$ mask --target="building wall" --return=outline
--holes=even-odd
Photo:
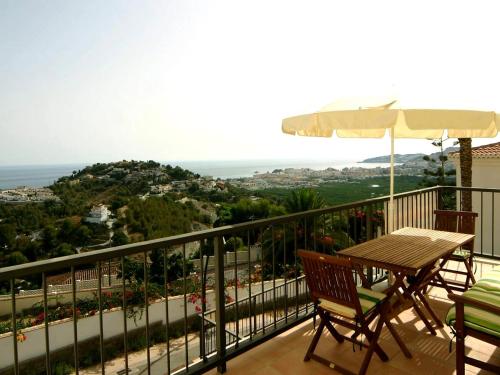
[[[487,255],[495,255],[500,256],[500,193],[478,192],[473,192],[472,197],[473,211],[478,212],[479,215],[476,227],[475,252]],[[500,158],[482,159],[474,158],[472,165],[472,186],[482,188],[491,188],[500,189]],[[459,161],[457,158],[454,162],[457,172],[457,186],[461,186],[461,179]],[[458,208],[460,203],[457,203]]]

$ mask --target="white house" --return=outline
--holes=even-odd
[[[105,205],[100,204],[100,205],[92,207],[92,208],[88,215],[85,219],[86,222],[93,223],[101,224],[107,221],[109,218],[110,213],[111,213]]]
[[[482,192],[472,192],[472,199],[473,211],[478,212],[479,216],[476,228],[475,251],[480,253],[482,251],[485,255],[500,254],[500,193]],[[472,148],[472,186],[482,188],[496,188],[500,187],[500,142],[498,142]],[[457,172],[457,186],[461,186],[459,152],[449,153],[450,160],[454,162]]]

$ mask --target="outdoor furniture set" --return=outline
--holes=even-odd
[[[301,250],[298,253],[302,260],[310,294],[321,321],[303,360],[314,359],[345,374],[353,374],[349,370],[314,353],[325,326],[339,343],[347,340],[368,348],[358,374],[365,374],[374,351],[383,362],[390,359],[377,342],[384,323],[407,359],[413,357],[390,321],[399,307],[412,307],[432,335],[437,335],[434,326],[427,318],[417,302],[417,297],[437,327],[443,327],[443,323],[429,305],[426,295],[427,288],[431,285],[443,287],[449,292],[449,298],[456,302],[456,314],[454,306],[449,312],[446,321],[451,326],[455,325],[457,341],[456,359],[457,373],[464,374],[465,363],[500,373],[500,368],[465,356],[463,339],[468,335],[498,345],[500,341],[500,269],[494,270],[469,289],[470,283],[474,284],[472,256],[476,213],[436,210],[435,229],[404,228],[387,235],[362,243],[341,251],[335,256]],[[373,291],[363,273],[363,267],[377,267],[387,270],[394,276],[392,284],[383,292]],[[462,296],[456,295],[441,274],[449,259],[461,261],[466,265],[466,272],[458,272],[466,276],[466,283],[453,283],[453,290],[466,290]],[[341,335],[331,323],[347,327],[355,332],[352,336]],[[361,278],[361,287],[355,285],[354,272]],[[379,320],[372,331],[369,326],[377,316]],[[357,338],[365,334],[367,345]]]

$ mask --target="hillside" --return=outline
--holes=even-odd
[[[144,240],[189,232],[204,225],[211,226],[215,220],[215,202],[223,202],[231,196],[228,187],[223,183],[202,178],[198,175],[177,166],[165,165],[152,161],[122,161],[113,163],[98,163],[73,172],[69,175],[61,178],[49,187],[56,198],[42,202],[21,202],[17,204],[0,203],[0,267],[66,255]],[[189,202],[182,199],[190,196]]]
[[[416,154],[395,154],[394,157],[394,162],[397,163],[404,163],[418,159],[421,159],[426,154],[418,153]],[[383,155],[385,156],[381,156],[369,158],[359,162],[362,163],[390,163],[390,155]]]
[[[414,154],[394,154],[394,163],[405,164],[409,166],[419,166],[423,168],[427,167],[427,162],[422,159],[427,154],[419,153]],[[361,163],[390,163],[390,155],[385,155],[369,158],[359,162]],[[459,147],[448,147],[443,152],[446,156],[451,152],[459,150]],[[440,154],[438,151],[429,155],[429,157],[438,160]]]
[[[428,167],[428,162],[426,161],[421,157],[420,158],[416,158],[408,161],[404,163],[405,167],[421,168],[423,169]],[[448,147],[443,151],[444,155],[448,155],[451,152],[457,151],[460,149],[457,147]],[[453,164],[450,160],[445,163],[445,170],[449,170],[454,168]],[[436,152],[429,155],[428,155],[431,159],[438,160],[439,160],[440,153]]]

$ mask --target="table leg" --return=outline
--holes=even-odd
[[[424,323],[426,327],[433,336],[437,335],[437,334],[434,328],[425,316],[424,314],[418,305],[418,304],[414,298],[413,296],[408,297],[411,298],[413,301],[413,307],[415,310],[417,314]]]
[[[402,274],[398,274],[396,277],[400,286],[403,291],[403,297],[411,302],[413,307],[415,311],[426,327],[432,335],[437,335],[436,331],[423,312],[415,299],[414,295],[419,289],[411,286],[407,288],[403,280],[404,276]],[[428,273],[430,269],[422,269],[419,274],[417,278],[416,285],[418,285],[425,277]],[[424,306],[430,311],[433,318],[438,316],[431,310],[430,304],[429,306],[426,300],[427,305],[424,302]]]
[[[413,358],[410,352],[399,335],[394,327],[390,321],[391,319],[388,313],[395,307],[390,305],[390,300],[393,294],[395,293],[401,296],[401,293],[399,293],[399,287],[402,282],[402,278],[394,277],[394,283],[384,292],[387,296],[387,304],[382,309],[380,319],[383,319],[386,326],[393,337],[407,358]]]
[[[427,310],[438,327],[442,328],[444,325],[441,320],[432,309],[425,295],[419,291],[415,291],[415,295],[419,297],[420,300]]]

